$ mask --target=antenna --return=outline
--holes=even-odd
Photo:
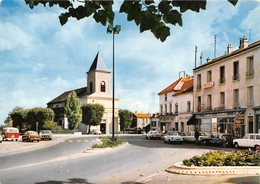
[[[253,29],[249,29],[249,38],[248,40],[250,43],[251,39],[251,30]]]
[[[195,62],[194,60],[195,64],[195,69],[196,67],[197,55],[197,46],[195,46]]]
[[[217,35],[215,35],[214,38],[214,58],[216,58],[216,39]]]
[[[202,65],[203,53],[204,52],[201,52],[200,59],[200,65]]]

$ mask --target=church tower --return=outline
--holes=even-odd
[[[110,97],[110,72],[107,68],[106,65],[99,52],[98,52],[88,72],[87,73],[87,93],[90,95],[104,97]]]

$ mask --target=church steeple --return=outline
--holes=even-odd
[[[99,52],[98,52],[88,72],[87,73],[87,88],[88,94],[93,94],[104,97],[105,96],[110,96],[110,72],[107,68],[106,65]]]
[[[104,71],[109,72],[104,61],[99,52],[98,52],[88,72],[93,71],[93,70]]]

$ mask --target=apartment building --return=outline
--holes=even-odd
[[[164,132],[167,131],[174,130],[182,132],[186,132],[193,131],[195,127],[193,126],[195,125],[188,125],[188,119],[189,121],[192,116],[193,110],[193,78],[191,77],[186,77],[186,76],[180,78],[168,86],[160,92],[158,93],[159,97],[160,109],[160,114],[161,114],[159,118],[160,130]]]
[[[211,60],[209,60],[204,64],[194,69],[194,102],[196,121],[196,125],[202,132],[213,132],[230,133],[234,135],[234,137],[241,137],[246,133],[260,132],[260,53],[260,40],[251,44],[248,43],[248,39],[244,37],[240,41],[239,49],[232,51],[232,46],[230,43],[227,47],[227,54]]]

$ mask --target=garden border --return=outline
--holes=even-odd
[[[221,167],[215,166],[200,167],[196,166],[186,166],[181,162],[177,162],[179,163],[176,163],[172,166],[166,169],[167,172],[178,174],[189,175],[260,175],[260,166],[219,166]]]

